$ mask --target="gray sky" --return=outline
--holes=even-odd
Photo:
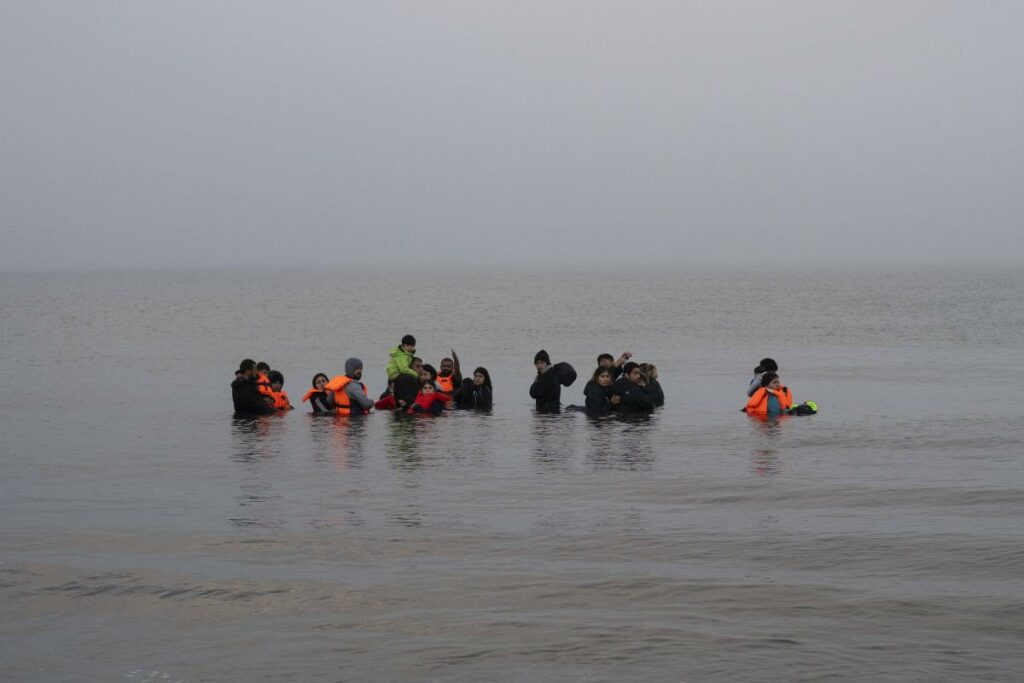
[[[669,264],[1024,263],[1024,54],[1022,2],[703,2],[254,2],[38,2],[0,2],[0,268],[199,267],[453,261],[471,263],[654,263]]]

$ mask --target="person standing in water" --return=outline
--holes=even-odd
[[[622,397],[612,391],[613,379],[611,368],[599,366],[591,379],[584,388],[585,404],[585,410],[589,415],[596,416],[607,415],[618,407]]]
[[[454,395],[454,400],[456,407],[466,409],[490,410],[493,405],[493,390],[490,377],[486,368],[478,367],[474,372],[472,379],[468,378],[464,379],[461,385]]]
[[[530,390],[530,396],[535,399],[537,412],[560,412],[560,393],[561,383],[557,373],[551,364],[549,354],[544,350],[540,350],[535,354],[534,363],[537,372]]]
[[[762,417],[767,416],[777,416],[787,411],[793,404],[792,394],[788,388],[782,385],[778,375],[774,372],[765,372],[761,379],[761,385],[750,398],[742,411],[749,415]]]
[[[345,363],[345,375],[334,378],[325,387],[334,392],[334,400],[339,415],[361,415],[369,413],[375,403],[373,399],[368,396],[366,386],[361,381],[363,362],[357,358],[348,358]]]
[[[235,379],[231,384],[232,396],[235,416],[248,416],[269,414],[275,412],[264,401],[257,387],[257,378],[256,363],[251,359],[246,359],[241,362]]]
[[[410,406],[419,391],[420,376],[418,368],[414,368],[416,338],[408,334],[402,337],[401,343],[390,351],[386,370],[389,384],[393,384],[393,393],[398,407]]]
[[[438,372],[435,383],[439,391],[450,395],[460,388],[462,382],[462,378],[460,370],[458,357],[452,348],[452,358],[443,358],[440,363]]]
[[[621,398],[620,411],[624,413],[644,413],[651,412],[654,408],[653,403],[642,385],[642,379],[639,365],[634,362],[627,362],[623,368],[623,375],[613,384],[613,389]]]

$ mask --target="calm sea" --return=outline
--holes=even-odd
[[[1020,680],[1024,654],[1024,278],[1022,270],[860,270],[778,273],[707,271],[469,271],[447,274],[426,272],[0,274],[0,418],[3,477],[0,486],[0,669],[5,680],[32,681],[818,681]],[[250,356],[282,371],[295,403],[315,372],[338,373],[349,356],[361,357],[371,393],[384,389],[387,352],[407,332],[417,336],[420,355],[434,365],[454,347],[466,369],[486,365],[495,381],[493,414],[452,413],[433,418],[313,419],[303,410],[249,422],[232,419],[229,384],[240,359]],[[668,405],[648,419],[593,421],[580,414],[535,415],[528,395],[533,355],[540,348],[578,368],[580,381],[563,392],[563,403],[582,403],[582,387],[598,353],[628,351],[658,366]],[[739,413],[752,368],[765,355],[775,357],[797,400],[816,400],[821,414],[763,425]]]

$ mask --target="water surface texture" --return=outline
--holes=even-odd
[[[860,270],[774,274],[723,272],[440,272],[436,272],[0,274],[2,454],[0,557],[0,655],[5,679],[24,681],[434,680],[453,681],[1019,680],[1024,661],[1024,416],[1024,272],[1017,270]],[[484,364],[494,378],[496,405],[492,414],[454,413],[434,418],[313,418],[302,411],[249,421],[232,419],[229,384],[240,359],[249,356],[282,370],[295,403],[315,372],[338,373],[349,355],[363,358],[370,392],[382,391],[387,350],[406,332],[417,335],[420,355],[435,365],[454,346],[467,370]],[[598,353],[628,350],[659,367],[668,405],[647,419],[594,421],[580,414],[535,415],[528,395],[533,355],[540,348],[578,368],[581,380],[563,393],[563,403],[582,403],[582,387]],[[750,372],[764,354],[775,357],[797,400],[816,400],[822,413],[765,425],[739,413]]]

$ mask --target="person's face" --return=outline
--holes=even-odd
[[[419,374],[422,370],[422,360],[417,358],[412,361],[411,368]]]
[[[434,388],[433,384],[428,382],[422,385],[422,393],[426,395],[430,395],[430,394],[434,393]]]
[[[256,379],[258,376],[258,372],[254,369],[256,368],[250,368],[245,374],[246,377],[250,379]]]
[[[430,373],[426,370],[420,369],[419,372],[419,376],[421,380],[426,380],[431,379]]]
[[[326,377],[322,376],[318,376],[314,383],[314,387],[318,390],[323,390],[327,383]]]
[[[603,372],[598,375],[597,380],[598,384],[603,387],[607,387],[611,385],[612,381],[611,374],[608,372]]]
[[[780,380],[776,377],[770,381],[770,383],[766,386],[770,389],[775,390],[779,390],[781,386]]]
[[[479,372],[475,372],[473,376],[473,381],[475,385],[480,386],[484,385],[486,378],[484,374]]]
[[[537,369],[539,373],[545,371],[548,366],[548,363],[542,360],[539,360],[534,363]]]
[[[355,369],[352,374],[352,378],[356,380],[360,380],[362,375],[362,367],[360,366]]]
[[[400,346],[408,353],[415,353],[416,349],[415,345],[413,344],[404,344],[404,343]]]
[[[630,381],[636,383],[640,380],[641,376],[641,372],[640,372],[639,368],[634,368],[629,372],[629,377]]]
[[[271,389],[276,392],[279,392],[283,388],[283,384],[279,382],[275,382],[271,383]]]
[[[439,370],[439,374],[443,376],[447,376],[453,373],[454,369],[453,361],[446,359],[441,361]]]

